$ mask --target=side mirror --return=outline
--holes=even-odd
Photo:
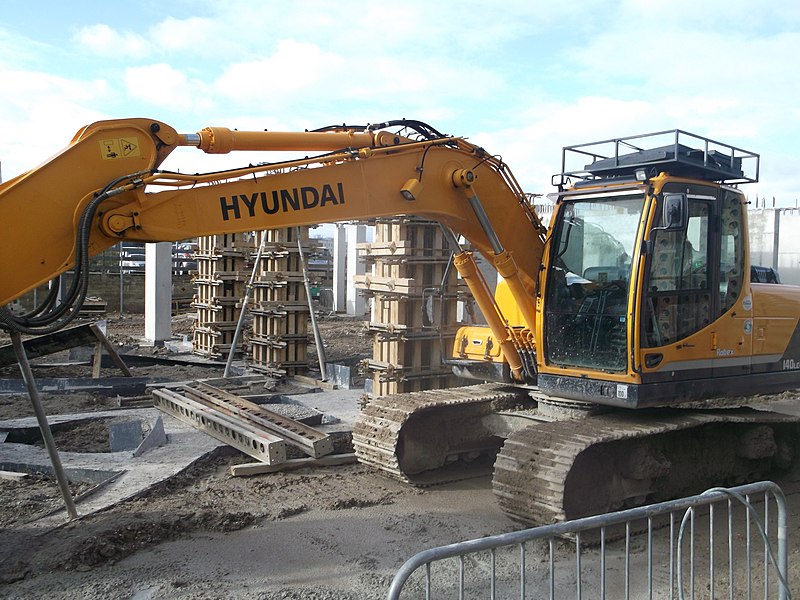
[[[686,228],[688,216],[688,199],[686,193],[665,193],[663,196],[662,227],[658,228],[659,230],[670,231],[679,231]]]

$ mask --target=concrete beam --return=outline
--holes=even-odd
[[[333,240],[333,308],[335,312],[346,312],[347,286],[346,270],[347,264],[347,243],[345,226],[341,224],[336,224]]]
[[[172,270],[172,244],[167,242],[145,244],[145,337],[147,341],[158,344],[171,338]]]
[[[347,225],[347,309],[346,311],[348,315],[357,316],[364,316],[366,309],[366,303],[364,298],[355,287],[354,282],[355,275],[365,275],[365,267],[364,262],[359,259],[356,244],[367,242],[367,227],[363,225]]]

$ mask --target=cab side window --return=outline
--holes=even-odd
[[[721,206],[720,223],[721,242],[720,251],[720,281],[719,285],[720,303],[719,315],[723,314],[732,308],[738,299],[742,291],[744,282],[743,228],[743,213],[740,197],[732,192],[728,191],[720,191],[723,195]]]
[[[646,307],[645,337],[648,347],[662,346],[683,338],[709,324],[711,320],[712,302],[711,282],[708,269],[708,257],[710,253],[712,204],[708,200],[689,198],[688,226],[682,231],[654,231]]]

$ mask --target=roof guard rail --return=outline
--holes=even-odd
[[[761,156],[752,152],[699,135],[676,129],[563,147],[561,173],[553,175],[552,184],[562,189],[566,186],[579,186],[602,180],[625,181],[643,181],[662,172],[667,172],[673,175],[732,185],[758,182]]]

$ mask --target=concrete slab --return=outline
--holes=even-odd
[[[36,385],[40,393],[91,393],[108,396],[119,395],[128,396],[144,394],[148,385],[153,385],[167,380],[165,378],[153,377],[128,377],[120,376],[115,377],[91,378],[87,377],[73,378],[36,378]],[[17,395],[27,393],[27,388],[22,378],[1,378],[0,383],[0,395],[5,394]]]
[[[80,515],[90,514],[137,495],[155,484],[180,472],[205,455],[224,444],[180,421],[153,408],[48,416],[50,424],[95,418],[112,418],[116,420],[128,416],[131,420],[144,419],[151,424],[153,443],[143,444],[135,451],[128,450],[105,453],[59,452],[67,475],[98,483],[97,490],[83,496],[75,502]],[[349,442],[353,426],[359,413],[362,390],[340,390],[322,391],[295,396],[293,401],[323,413],[323,423],[316,428],[334,437],[335,452],[351,452]],[[46,449],[27,444],[0,442],[0,469],[49,472],[51,468]],[[0,421],[0,430],[37,427],[35,417]],[[64,522],[66,515],[63,509],[54,514],[39,520],[30,526],[47,528],[57,526]]]
[[[119,474],[116,478],[104,485],[103,489],[76,503],[79,514],[84,515],[101,510],[125,499],[133,497],[157,483],[180,472],[222,444],[214,439],[171,417],[163,415],[155,409],[132,409],[73,415],[60,415],[47,418],[50,423],[80,419],[129,416],[133,419],[143,417],[154,423],[161,417],[168,443],[136,456],[130,450],[105,453],[87,453],[59,452],[66,473],[97,472],[98,477]],[[50,460],[45,449],[27,444],[3,443],[0,447],[0,464],[25,465],[30,469],[47,471],[50,467]],[[15,427],[37,427],[34,417],[0,422],[0,429],[11,429]],[[33,526],[50,527],[60,524],[66,517],[64,510],[40,520]]]
[[[331,430],[340,431],[344,430],[351,431],[360,412],[360,400],[363,395],[363,390],[353,389],[337,389],[304,394],[293,398],[297,401],[324,414],[322,425],[317,428],[327,432]]]
[[[108,423],[109,440],[110,446],[112,452],[117,452],[129,450],[132,451],[138,447],[142,440],[143,436],[142,425],[140,421],[137,420]]]

